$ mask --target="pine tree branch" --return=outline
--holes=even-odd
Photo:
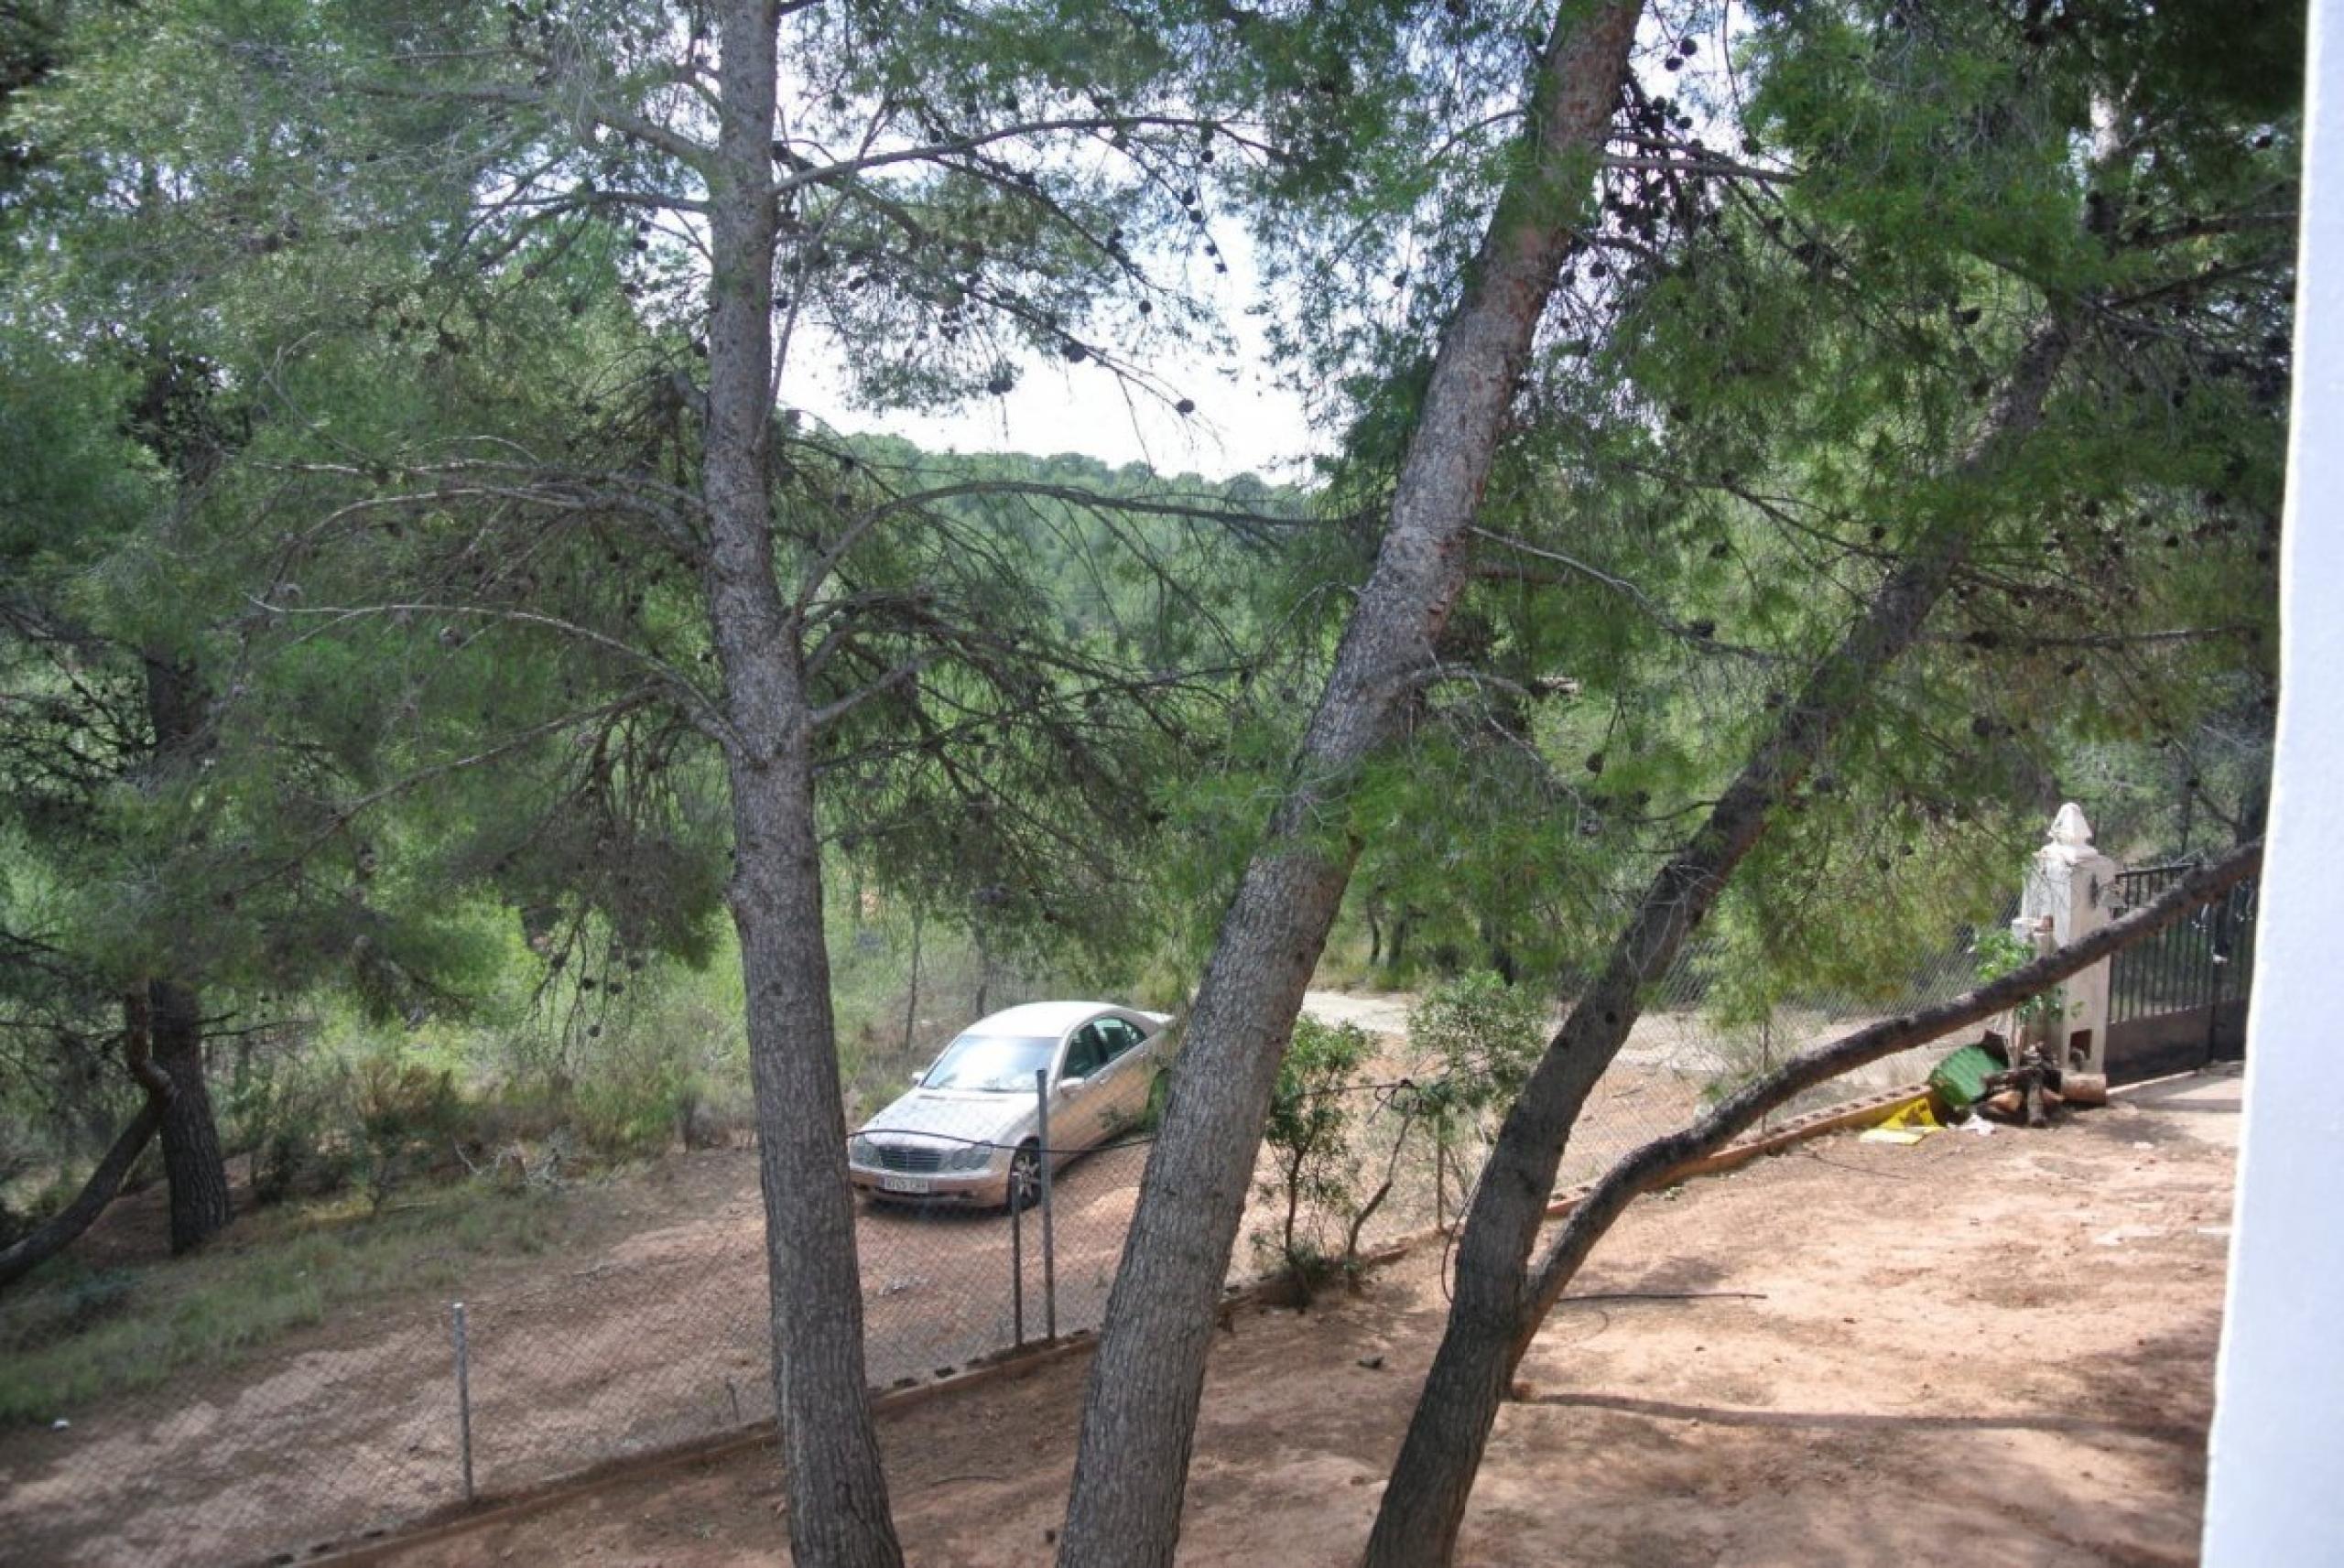
[[[1712,155],[1677,157],[1642,157],[1627,155],[1606,155],[1601,161],[1604,168],[1696,177],[1753,180],[1774,184],[1794,184],[1799,178],[1795,172],[1764,168]]]
[[[1471,530],[1474,536],[1532,558],[1558,566],[1569,574],[1597,584],[1630,600],[1660,629],[1706,649],[1729,654],[1756,662],[1775,663],[1783,656],[1760,649],[1717,640],[1713,623],[1684,622],[1676,618],[1665,606],[1635,584],[1569,555],[1478,525]]]
[[[337,806],[320,827],[292,850],[264,870],[220,892],[233,898],[300,868],[312,854],[374,806],[436,780],[504,759],[551,736],[594,719],[611,719],[652,705],[663,694],[663,686],[642,687],[607,701],[531,725],[478,751],[416,770]]]
[[[298,644],[354,620],[421,614],[456,616],[537,627],[597,646],[651,673],[667,693],[676,698],[695,728],[722,743],[729,731],[728,722],[716,704],[683,670],[618,637],[546,613],[509,607],[428,600],[388,601],[359,606],[291,606],[246,596],[255,608],[271,616],[323,617],[323,623],[303,632],[294,641]]]
[[[908,163],[931,162],[972,152],[1005,141],[1072,131],[1104,132],[1154,128],[1177,130],[1221,129],[1218,123],[1189,116],[1139,115],[1128,116],[1091,115],[1016,122],[959,136],[937,139],[908,146],[880,151],[828,163],[810,163],[768,187],[768,193],[776,198],[808,187],[830,183],[876,168]]]
[[[904,687],[942,655],[931,650],[901,661],[876,678],[852,691],[813,710],[808,722],[818,733],[874,697]]]

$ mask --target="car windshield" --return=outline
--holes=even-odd
[[[1057,1045],[1056,1039],[971,1034],[961,1035],[943,1054],[921,1081],[924,1088],[996,1093],[1033,1093],[1036,1071],[1048,1066]]]

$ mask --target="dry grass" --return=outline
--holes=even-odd
[[[469,1260],[538,1254],[559,1243],[572,1226],[567,1195],[541,1191],[500,1192],[470,1181],[413,1194],[375,1216],[360,1194],[247,1215],[222,1241],[194,1258],[124,1266],[92,1265],[69,1253],[0,1298],[0,1425],[45,1422],[111,1393],[156,1387],[190,1365],[216,1369],[294,1329],[320,1322],[337,1304],[443,1292],[465,1276]]]

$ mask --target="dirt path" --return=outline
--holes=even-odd
[[[71,1411],[68,1430],[0,1432],[0,1563],[207,1564],[244,1562],[409,1520],[461,1496],[447,1300],[422,1290],[381,1297],[271,1343],[240,1363],[182,1375],[162,1389]],[[677,1156],[634,1174],[578,1188],[562,1248],[541,1255],[480,1260],[460,1291],[468,1309],[475,1472],[483,1493],[511,1493],[602,1463],[735,1429],[770,1415],[761,1209],[753,1152],[739,1150]],[[1010,1230],[1002,1216],[869,1209],[860,1221],[870,1377],[881,1387],[924,1379],[1010,1345],[1014,1336]],[[1094,1326],[1101,1318],[1146,1151],[1136,1147],[1089,1158],[1067,1171],[1057,1194],[1058,1328]],[[1623,1061],[1598,1086],[1565,1166],[1565,1181],[1582,1180],[1636,1142],[1682,1123],[1698,1104],[1702,1075]],[[1386,1035],[1384,1056],[1404,1070],[1406,998],[1312,992],[1310,1009]],[[1442,1200],[1419,1159],[1377,1217],[1368,1240],[1418,1228],[1458,1202],[1453,1177]],[[1024,1238],[1027,1336],[1044,1330],[1038,1236],[1030,1221]],[[1271,1198],[1259,1192],[1249,1234],[1270,1229]],[[1232,1272],[1257,1268],[1256,1249],[1242,1241]],[[1392,1124],[1364,1126],[1363,1147]]]
[[[1405,1039],[1407,1030],[1407,1013],[1418,999],[1408,993],[1364,994],[1329,990],[1306,991],[1303,1007],[1306,1013],[1328,1024],[1352,1023],[1370,1033]]]
[[[410,1296],[345,1311],[227,1367],[189,1372],[159,1389],[72,1411],[65,1429],[0,1432],[0,1564],[238,1563],[413,1518],[461,1497],[448,1302]],[[610,1459],[657,1450],[771,1416],[762,1215],[753,1150],[684,1155],[583,1194],[610,1223],[558,1254],[483,1263],[465,1291],[475,1473],[482,1492],[512,1492]],[[1004,1216],[872,1207],[859,1218],[870,1378],[879,1386],[925,1378],[1013,1343],[1011,1237]],[[1094,1155],[1061,1173],[1054,1206],[1060,1327],[1097,1322],[1122,1245],[1144,1150]],[[1025,1235],[1028,1337],[1044,1333],[1038,1224],[1029,1216]]]
[[[234,1563],[392,1525],[460,1499],[461,1476],[447,1300],[420,1292],[382,1298],[274,1342],[238,1364],[184,1374],[159,1390],[72,1411],[67,1430],[0,1433],[0,1563]],[[761,1212],[753,1151],[687,1154],[567,1195],[581,1208],[574,1235],[555,1253],[480,1261],[465,1280],[475,1478],[483,1493],[512,1493],[613,1459],[653,1452],[771,1416]],[[1009,1226],[1002,1216],[870,1207],[859,1220],[869,1376],[880,1387],[925,1379],[1008,1346],[1015,1338]],[[1065,1172],[1056,1194],[1057,1326],[1062,1333],[1101,1322],[1146,1152],[1137,1147],[1091,1156]],[[1697,1079],[1647,1065],[1622,1065],[1596,1088],[1564,1176],[1577,1181],[1643,1139],[1682,1123],[1697,1104]],[[1457,1206],[1454,1180],[1437,1196],[1427,1162],[1416,1161],[1375,1218],[1368,1241],[1419,1228]],[[1404,1071],[1406,998],[1311,992],[1311,1011],[1384,1034],[1387,1058]],[[1030,1218],[1024,1238],[1027,1337],[1045,1331],[1038,1227]],[[1247,1236],[1270,1231],[1275,1200],[1258,1190]],[[1241,1277],[1261,1266],[1256,1247],[1243,1239],[1232,1268]],[[1362,1127],[1362,1146],[1387,1147],[1389,1120]],[[116,1227],[130,1236],[143,1217],[134,1206]]]
[[[1689,1299],[1590,1300],[1565,1307],[1525,1367],[1529,1398],[1506,1407],[1474,1500],[1463,1556],[1476,1563],[2180,1563],[2194,1558],[2232,1171],[2233,1079],[2124,1104],[2052,1133],[1942,1134],[1912,1150],[1835,1138],[1640,1208],[1597,1256],[1581,1292],[1697,1292]],[[1218,1346],[1203,1412],[1181,1555],[1188,1563],[1341,1564],[1353,1560],[1441,1319],[1437,1259],[1427,1254],[1318,1314],[1249,1313]],[[971,1568],[1044,1562],[1063,1500],[1083,1362],[920,1405],[884,1423],[897,1509],[912,1561]],[[783,1550],[777,1477],[766,1454],[752,1453],[611,1487],[557,1511],[401,1554],[401,1568],[580,1562],[706,1568],[776,1563]]]

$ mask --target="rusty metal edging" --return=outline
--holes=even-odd
[[[1796,1118],[1768,1133],[1742,1141],[1676,1168],[1668,1176],[1671,1182],[1727,1172],[1818,1136],[1850,1128],[1877,1123],[1900,1108],[1929,1094],[1926,1086],[1915,1083]],[[1568,1212],[1590,1188],[1581,1185],[1548,1209],[1550,1216]]]
[[[637,1479],[772,1444],[776,1422],[766,1418],[726,1433],[673,1446],[650,1455],[622,1456],[501,1498],[492,1496],[472,1506],[455,1505],[379,1534],[342,1542],[327,1541],[253,1560],[253,1568],[297,1563],[347,1568],[382,1562],[388,1555],[529,1517],[594,1494],[620,1481]],[[874,1414],[884,1417],[897,1414],[941,1396],[1030,1373],[1090,1349],[1094,1336],[1086,1329],[941,1378],[873,1392]]]

